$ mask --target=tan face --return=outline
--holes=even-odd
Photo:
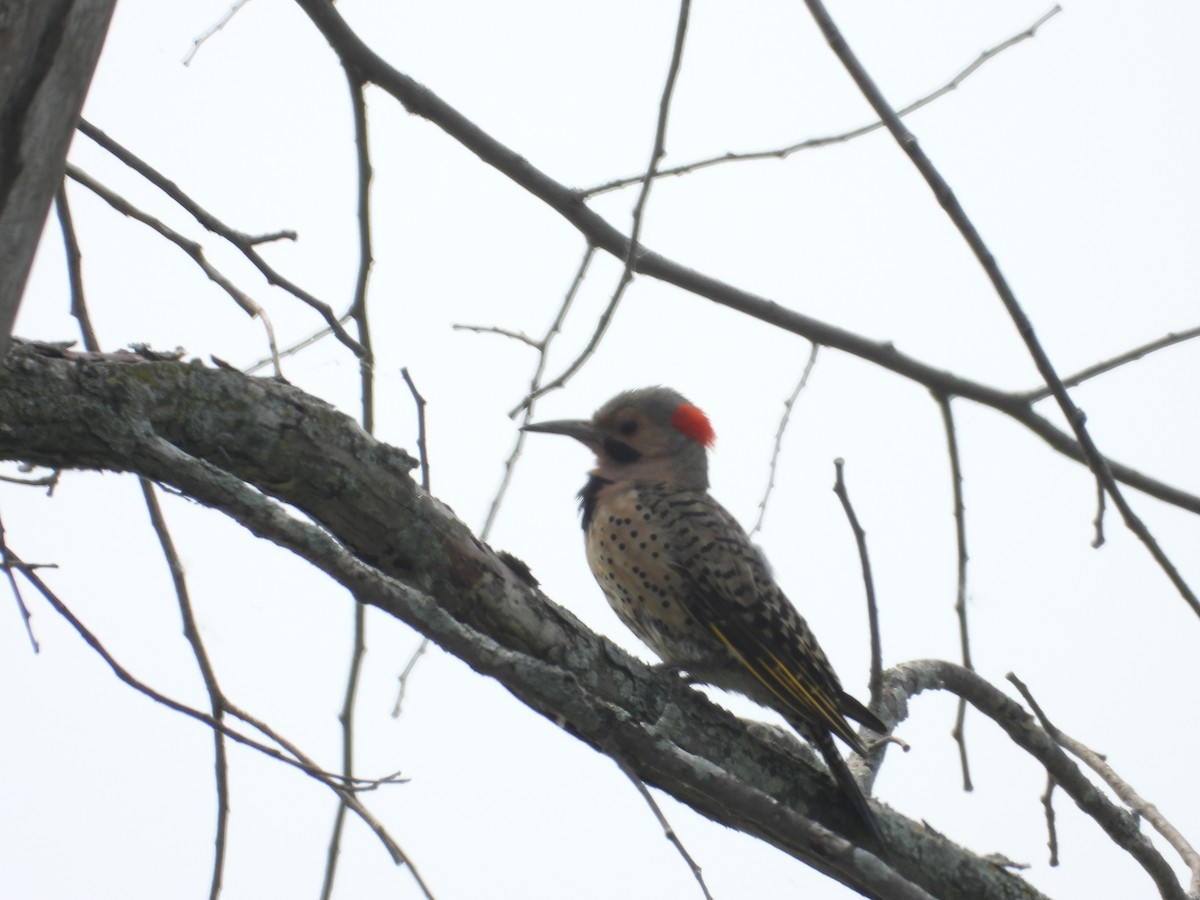
[[[664,425],[653,421],[644,409],[632,406],[625,406],[610,412],[606,412],[595,421],[595,428],[604,435],[601,446],[594,448],[598,456],[603,455],[618,464],[635,462],[641,459],[653,459],[667,457],[678,451],[679,442],[687,439],[668,424]]]
[[[706,450],[715,440],[712,428],[705,414],[675,391],[661,387],[624,392],[603,405],[591,420],[561,420],[531,424],[523,427],[525,431],[566,435],[580,441],[595,453],[598,464],[590,473],[610,482],[625,482],[637,480],[669,483],[704,491],[708,486]]]

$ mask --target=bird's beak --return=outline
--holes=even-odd
[[[520,430],[527,432],[558,434],[572,437],[593,449],[603,444],[604,434],[590,422],[583,420],[558,420],[525,425]]]

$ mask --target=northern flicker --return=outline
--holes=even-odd
[[[846,693],[807,624],[776,583],[761,554],[736,519],[708,494],[707,450],[716,438],[706,414],[672,389],[653,387],[621,393],[599,409],[591,420],[552,421],[525,426],[525,430],[572,436],[594,452],[598,461],[579,497],[588,563],[618,617],[669,666],[687,672],[691,680],[734,691],[775,710],[819,749],[838,784],[882,846],[877,822],[833,739],[834,734],[861,755],[867,748],[846,720],[847,716],[882,734],[887,728],[864,705]]]

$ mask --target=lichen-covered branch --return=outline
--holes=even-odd
[[[677,797],[708,817],[757,836],[871,897],[920,896],[913,887],[940,898],[1040,898],[1027,883],[887,809],[878,811],[896,856],[894,869],[854,847],[864,836],[854,815],[838,802],[836,789],[789,735],[751,727],[584,628],[572,615],[548,600],[409,477],[414,462],[407,453],[376,441],[342,413],[289,385],[192,363],[114,360],[18,345],[0,372],[0,456],[56,467],[129,471],[169,484],[309,561],[361,599],[403,620],[602,753],[619,753],[639,778]],[[287,511],[287,503],[319,523]]]

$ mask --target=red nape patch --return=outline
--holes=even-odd
[[[707,416],[701,409],[689,403],[683,403],[676,408],[672,415],[671,424],[676,429],[705,447],[711,447],[715,440],[715,433]]]

